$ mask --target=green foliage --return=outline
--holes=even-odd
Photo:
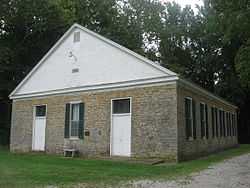
[[[15,0],[11,1],[3,0],[0,5],[0,26],[1,30],[0,39],[0,67],[1,65],[0,73],[0,89],[5,92],[4,98],[15,87],[39,60],[65,30],[61,13],[60,8],[50,0]]]
[[[183,8],[175,3],[163,3],[157,0],[41,0],[2,0],[0,6],[0,98],[7,98],[8,95],[57,40],[72,24],[76,22],[154,61],[158,61],[162,65],[174,71],[211,91],[216,93],[238,105],[242,108],[250,98],[249,81],[249,72],[248,49],[250,37],[250,5],[248,0],[204,0],[204,6],[198,8],[198,12],[194,13],[190,6]]]
[[[210,2],[216,11],[216,13],[218,17],[218,22],[220,23],[221,27],[220,29],[224,32],[224,41],[226,42],[230,42],[232,38],[245,39],[250,37],[250,29],[249,31],[250,25],[249,19],[250,15],[250,2],[247,0],[205,0],[209,2]]]
[[[215,80],[218,86],[223,85],[234,70],[234,62],[227,58],[227,52],[232,53],[227,49],[234,45],[239,45],[236,43],[227,44],[223,43],[225,36],[221,28],[221,23],[226,23],[224,15],[228,14],[227,8],[232,4],[221,5],[218,1],[214,2],[209,0],[205,1],[204,7],[199,7],[198,15],[194,13],[190,6],[182,8],[177,3],[167,3],[163,4],[158,1],[146,0],[109,0],[105,1],[95,0],[91,1],[85,0],[59,0],[53,1],[49,0],[35,1],[27,0],[23,1],[17,0],[10,1],[4,1],[0,6],[0,10],[3,10],[0,16],[2,33],[0,36],[0,49],[1,53],[0,58],[1,70],[1,87],[6,96],[38,61],[51,46],[62,34],[69,26],[76,22],[107,37],[136,52],[146,56],[151,59],[159,62],[164,66],[171,69],[176,72],[210,90],[215,91]],[[221,91],[217,89],[222,94],[224,89]]]
[[[215,11],[216,21],[220,24],[216,28],[220,31],[222,35],[221,39],[223,44],[222,45],[225,55],[224,63],[228,65],[230,72],[224,71],[230,78],[234,73],[235,80],[239,80],[242,87],[247,90],[249,89],[244,87],[249,85],[245,82],[250,78],[246,78],[250,72],[246,72],[249,71],[249,64],[247,60],[246,52],[248,44],[250,37],[250,24],[249,20],[250,12],[250,2],[246,0],[232,0],[228,1],[220,0],[207,0],[208,4],[209,2]],[[229,55],[230,59],[225,57]],[[240,81],[237,76],[237,74],[240,78]],[[236,65],[236,70],[234,69]]]
[[[218,25],[214,19],[214,13],[212,8],[207,4],[203,7],[198,7],[200,11],[196,15],[190,6],[186,6],[183,10],[177,3],[166,3],[166,9],[167,11],[165,15],[164,27],[161,33],[161,42],[160,49],[162,64],[167,67],[179,73],[185,77],[191,80],[212,91],[214,91],[215,82],[218,78],[220,70],[220,66],[218,62],[220,51],[220,35],[215,28]]]
[[[236,69],[240,76],[240,80],[244,87],[250,88],[250,39],[246,44],[242,45],[239,50],[235,59],[236,65]]]

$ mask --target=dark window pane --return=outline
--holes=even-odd
[[[208,107],[206,103],[205,106],[205,130],[207,140],[209,137],[209,130],[208,117]]]
[[[79,106],[81,106],[77,103],[78,104],[71,104],[71,120],[78,121],[79,119]]]
[[[41,105],[43,106],[36,106],[36,117],[42,117],[46,116],[46,105]]]
[[[216,136],[215,135],[215,111],[214,107],[211,108],[212,122],[212,137]]]
[[[219,110],[219,119],[220,125],[219,123],[220,127],[220,137],[224,136],[223,135],[223,115],[222,110]]]
[[[215,115],[215,127],[216,137],[220,136],[219,135],[218,133],[219,133],[218,118],[218,110],[216,107],[214,111]]]
[[[193,122],[193,138],[196,139],[196,103],[193,99],[192,102],[192,108],[193,114],[192,118]]]
[[[73,121],[72,119],[71,124],[71,137],[78,137],[79,136],[79,132],[78,134],[79,130],[79,121]]]
[[[226,115],[225,117],[225,112],[223,110],[222,113],[223,119],[222,117],[223,123],[223,135],[225,138],[226,132],[226,127],[225,129],[226,124],[225,119]]]
[[[192,138],[192,122],[191,107],[192,103],[191,99],[187,98],[185,98],[185,111],[186,127],[186,137],[188,140],[191,136]]]
[[[117,100],[113,100],[113,114],[128,113],[130,113],[130,99],[121,99]]]
[[[229,119],[230,120],[229,127],[229,135],[232,136],[232,114],[230,112]]]
[[[202,102],[200,105],[200,116],[201,130],[201,136],[202,138],[205,137],[205,133],[206,127],[205,122],[206,124],[205,119],[205,106]]]

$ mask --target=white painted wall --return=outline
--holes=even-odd
[[[17,95],[48,91],[83,86],[88,86],[92,85],[112,83],[160,77],[168,75],[166,73],[125,52],[115,47],[76,27],[72,31],[68,36],[33,74],[16,92]],[[76,30],[81,32],[81,39],[80,43],[73,43],[73,34]],[[72,73],[72,68],[79,68],[79,73]],[[73,57],[68,57],[71,51],[77,59],[76,62]]]

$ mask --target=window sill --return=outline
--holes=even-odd
[[[79,140],[81,139],[77,138],[71,137],[73,138],[69,138],[69,140]]]

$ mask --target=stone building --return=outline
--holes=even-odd
[[[175,73],[89,30],[75,23],[40,61],[9,96],[13,100],[12,113],[12,120],[10,149],[14,152],[44,151],[48,153],[62,153],[64,148],[78,149],[81,155],[96,156],[157,157],[177,161],[193,158],[238,145],[236,115],[237,107],[188,81],[181,78]]]

